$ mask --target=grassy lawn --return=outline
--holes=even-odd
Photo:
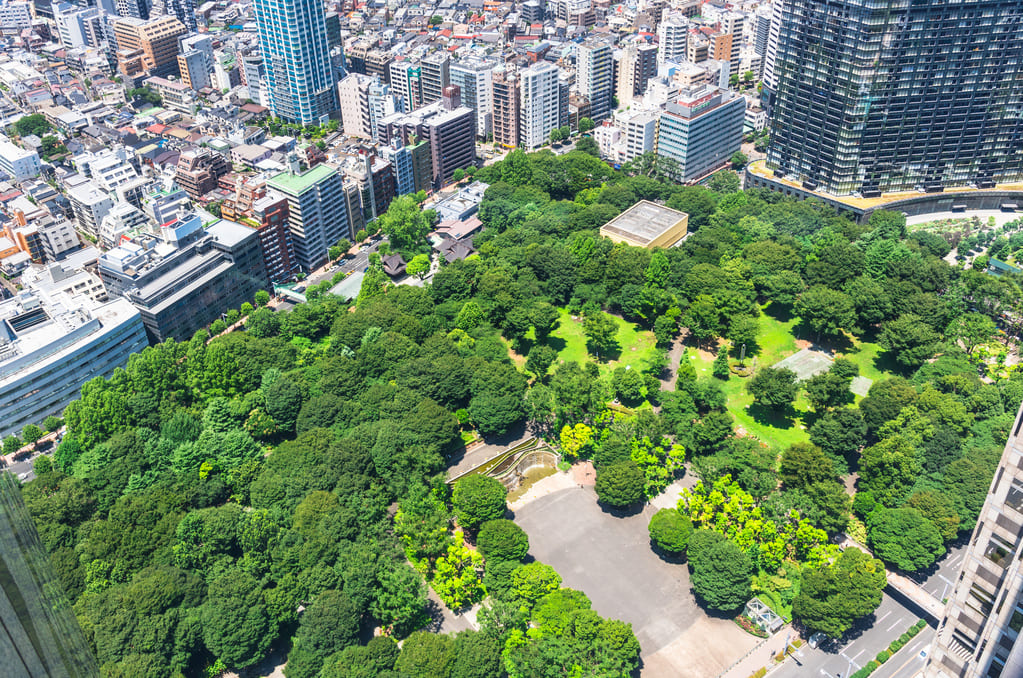
[[[621,349],[618,354],[598,363],[602,376],[620,366],[630,366],[634,369],[644,370],[657,352],[653,333],[639,328],[634,324],[612,316],[618,327],[617,340]],[[551,334],[547,344],[558,351],[558,359],[562,362],[574,361],[581,364],[594,359],[587,351],[582,321],[573,319],[569,312],[561,308],[559,326]]]

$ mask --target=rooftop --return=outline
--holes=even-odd
[[[687,218],[688,214],[644,200],[639,202],[609,222],[601,228],[601,232],[620,236],[630,241],[646,246],[674,227],[682,220]]]
[[[303,193],[319,182],[338,172],[335,167],[324,164],[320,164],[298,175],[287,170],[269,179],[267,185],[290,194],[295,195]]]

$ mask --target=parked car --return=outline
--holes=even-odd
[[[816,632],[809,637],[808,643],[810,647],[815,649],[826,643],[828,637],[825,633],[821,632]]]

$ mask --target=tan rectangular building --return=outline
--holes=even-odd
[[[178,75],[177,56],[179,52],[178,38],[187,33],[187,28],[176,18],[169,16],[163,16],[148,20],[144,20],[132,17],[117,18],[112,24],[118,48],[118,70],[127,75],[134,75],[144,71],[157,76]]]
[[[623,242],[630,245],[649,249],[670,247],[687,237],[688,214],[648,201],[644,200],[639,202],[600,228],[600,234],[616,242]]]

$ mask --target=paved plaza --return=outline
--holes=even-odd
[[[559,483],[559,489],[546,493],[538,492],[535,499],[515,508],[515,521],[529,534],[531,555],[540,561],[552,565],[562,576],[564,586],[583,591],[592,600],[594,609],[602,615],[631,623],[641,646],[644,678],[676,677],[681,678],[705,678],[718,675],[758,643],[758,639],[744,632],[732,620],[709,617],[697,606],[691,592],[687,567],[683,564],[666,562],[651,550],[646,526],[656,509],[648,505],[643,512],[619,518],[601,510],[592,487],[566,486],[554,476],[538,483]]]

